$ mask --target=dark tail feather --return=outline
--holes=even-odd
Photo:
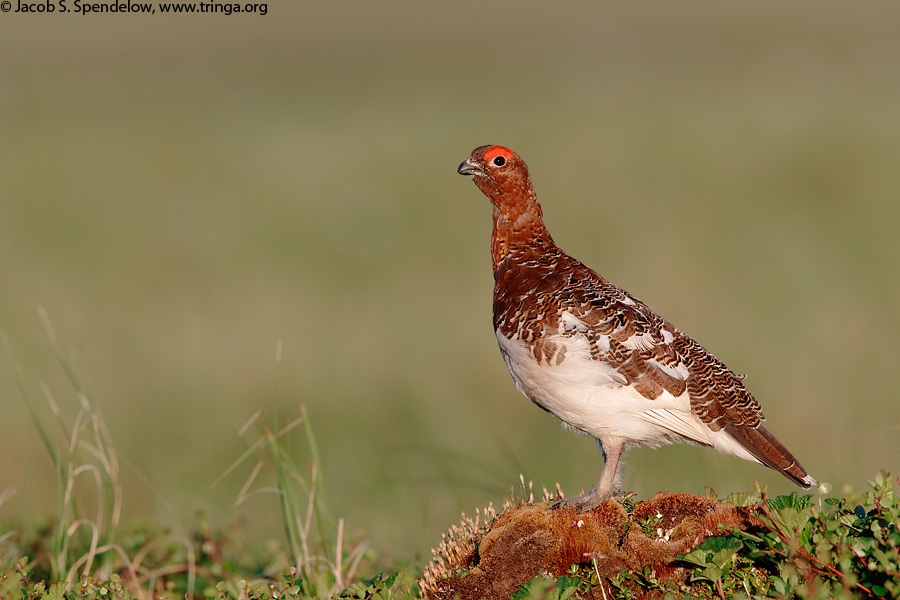
[[[754,428],[740,425],[728,424],[723,429],[763,464],[781,473],[804,489],[808,489],[817,484],[816,480],[812,478],[789,451],[767,430],[761,426]]]

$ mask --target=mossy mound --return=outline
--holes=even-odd
[[[696,495],[662,492],[652,498],[634,505],[629,512],[620,502],[609,501],[590,511],[580,513],[570,508],[549,509],[549,504],[527,504],[512,508],[481,530],[473,525],[457,528],[436,553],[435,558],[420,582],[420,588],[426,597],[436,600],[476,600],[481,599],[506,600],[524,584],[539,575],[561,576],[572,572],[573,566],[595,569],[600,579],[615,576],[625,570],[637,573],[648,572],[662,584],[685,582],[690,570],[674,562],[677,555],[687,552],[707,537],[736,527],[742,530],[752,526],[755,518],[748,509]],[[646,590],[634,590],[642,595]]]

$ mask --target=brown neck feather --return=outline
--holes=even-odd
[[[491,242],[492,265],[495,274],[503,261],[512,254],[520,254],[529,249],[552,246],[553,241],[543,222],[541,207],[532,196],[528,206],[521,206],[528,210],[505,211],[495,205],[493,213],[493,228]]]
[[[511,255],[526,253],[530,249],[553,246],[553,242],[543,222],[542,210],[532,186],[532,182],[524,162],[516,158],[521,163],[520,168],[497,177],[472,178],[481,191],[491,200],[493,207],[493,227],[491,247],[493,269],[496,274],[501,263]]]

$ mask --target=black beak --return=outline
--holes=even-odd
[[[485,175],[484,171],[479,167],[471,163],[469,158],[460,164],[458,168],[458,174],[472,176],[472,177]]]

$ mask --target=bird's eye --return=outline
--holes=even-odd
[[[500,167],[504,166],[505,162],[506,162],[504,157],[502,156],[498,156],[494,158],[492,162],[495,166]]]

